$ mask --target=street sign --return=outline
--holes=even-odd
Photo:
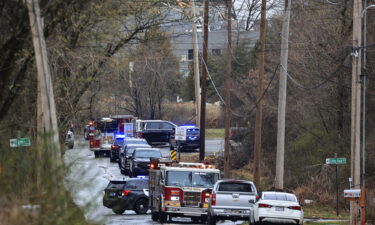
[[[175,140],[184,141],[186,140],[187,132],[187,131],[186,127],[176,127],[175,134]]]
[[[346,160],[347,162],[346,158],[326,158],[326,164],[332,164],[337,165],[342,164],[346,164]]]
[[[20,138],[16,139],[10,139],[10,147],[26,147],[31,146],[30,138]]]

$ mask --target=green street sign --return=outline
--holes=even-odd
[[[335,165],[346,164],[346,160],[347,162],[346,158],[326,158],[326,164],[333,164]]]
[[[21,138],[17,139],[10,139],[10,147],[26,147],[31,146],[30,138]]]

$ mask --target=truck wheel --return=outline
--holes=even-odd
[[[135,208],[134,211],[138,214],[146,214],[148,210],[148,202],[147,200],[142,198],[143,199],[139,199],[135,204]]]
[[[111,154],[110,156],[110,162],[115,162],[116,161],[112,156]]]
[[[98,151],[94,151],[95,158],[98,158],[100,156],[100,152]]]
[[[192,218],[191,219],[194,224],[200,223],[199,222],[199,218],[194,217]]]
[[[207,220],[209,225],[216,225],[217,220],[216,217],[212,216],[209,214]]]
[[[162,223],[168,222],[167,221],[167,219],[168,215],[166,213],[160,212],[159,217],[159,222]]]
[[[159,213],[155,212],[152,212],[151,217],[153,221],[158,221],[159,217]]]
[[[120,215],[124,213],[125,212],[125,208],[121,207],[123,206],[118,205],[114,205],[112,209],[112,210],[115,214]]]

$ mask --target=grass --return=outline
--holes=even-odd
[[[222,128],[213,128],[209,129],[206,129],[206,130],[205,134],[206,138],[213,139],[224,138],[225,134],[225,130]]]
[[[336,215],[336,211],[335,208],[330,207],[318,206],[313,206],[305,205],[307,206],[303,207],[304,213],[304,217],[307,218],[315,218],[334,219],[349,219],[349,214],[347,211],[343,211],[342,208],[339,212],[339,216]]]

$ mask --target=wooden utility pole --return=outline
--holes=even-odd
[[[362,25],[361,20],[362,4],[362,0],[354,0],[353,4],[353,41],[352,64],[352,85],[351,108],[351,175],[353,182],[353,188],[358,189],[360,188],[360,126],[361,100],[361,84],[359,80],[361,73],[361,58],[362,36]],[[353,225],[358,224],[358,212],[359,208],[357,204],[351,201],[350,210],[351,208],[351,224]]]
[[[230,178],[231,174],[230,173],[230,158],[229,154],[230,148],[229,144],[230,138],[231,114],[231,90],[232,82],[231,78],[232,70],[232,63],[231,48],[232,50],[231,42],[232,37],[231,20],[231,16],[232,0],[227,0],[227,53],[227,72],[225,82],[225,88],[226,92],[225,99],[225,129],[224,164],[224,177],[226,178]]]
[[[264,81],[264,74],[265,48],[266,26],[266,0],[262,0],[261,11],[260,35],[259,45],[260,45],[259,57],[258,72],[259,70],[258,79],[258,102],[256,114],[255,133],[255,138],[254,161],[254,181],[256,185],[260,186],[260,172],[261,150],[261,143],[262,127],[263,107],[263,103]]]
[[[193,48],[193,54],[194,74],[195,94],[196,115],[196,125],[200,124],[200,85],[199,66],[199,62],[198,41],[196,23],[195,0],[190,0],[192,10],[193,18],[192,24]]]
[[[205,134],[206,112],[206,90],[207,68],[207,58],[208,36],[208,30],[209,4],[209,0],[205,0],[204,5],[204,32],[203,49],[202,47],[203,53],[202,73],[201,94],[201,103],[200,130],[200,155],[199,157],[200,161],[203,161],[205,157]]]
[[[284,18],[283,19],[281,39],[281,56],[279,86],[278,114],[277,141],[276,167],[275,188],[281,190],[283,189],[284,173],[284,160],[285,138],[285,121],[286,101],[288,64],[288,49],[289,31],[289,27],[291,4],[291,0],[285,0]]]
[[[42,21],[40,14],[39,4],[38,0],[27,0],[26,4],[27,4],[34,48],[37,68],[38,76],[38,88],[40,91],[38,102],[38,117],[42,116],[42,123],[37,123],[43,127],[38,127],[38,131],[45,133],[51,137],[47,144],[54,158],[55,165],[60,165],[61,163],[60,147],[56,114],[52,82],[48,62],[46,45],[44,37]]]

